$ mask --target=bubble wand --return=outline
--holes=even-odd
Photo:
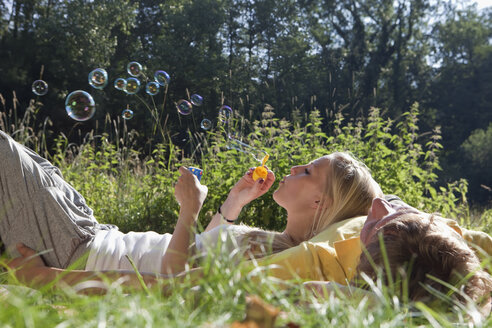
[[[263,178],[265,180],[268,174],[268,172],[266,168],[265,169],[265,164],[267,161],[269,157],[269,155],[267,154],[263,157],[262,161],[262,165],[255,168],[252,177],[255,182],[259,177]]]
[[[251,146],[238,140],[233,138],[229,134],[228,138],[230,142],[228,143],[227,148],[236,150],[245,153],[252,155],[255,160],[261,162],[261,166],[257,166],[253,172],[252,178],[255,182],[259,177],[266,179],[268,172],[267,167],[266,169],[265,164],[269,158],[269,155],[263,150],[258,150]],[[264,153],[263,157],[259,156],[259,152]]]

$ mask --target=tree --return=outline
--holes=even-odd
[[[492,123],[490,123],[487,129],[478,129],[474,130],[461,146],[464,156],[463,160],[471,170],[465,173],[470,180],[470,186],[475,191],[474,196],[475,201],[480,201],[484,203],[492,201],[492,171],[489,169],[492,162]]]
[[[476,167],[471,165],[470,161],[464,161],[462,151],[459,147],[475,128],[485,129],[492,120],[492,58],[492,45],[490,41],[492,36],[492,20],[491,11],[478,12],[474,6],[463,9],[449,8],[446,20],[437,24],[434,35],[436,36],[436,56],[440,64],[436,69],[436,76],[431,88],[431,93],[428,106],[436,108],[437,115],[436,119],[442,126],[444,152],[443,171],[443,179],[451,179],[461,176],[473,178]],[[471,198],[475,197],[482,192],[478,184],[472,184],[470,188]]]

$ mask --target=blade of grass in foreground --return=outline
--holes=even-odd
[[[146,293],[148,295],[150,295],[150,291],[149,291],[147,286],[144,281],[142,276],[139,272],[133,260],[127,255],[124,256],[128,259],[128,260],[132,266],[137,277],[143,289]]]

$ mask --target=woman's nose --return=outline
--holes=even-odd
[[[297,171],[298,173],[299,169],[299,168],[303,167],[301,166],[297,165],[299,166],[293,166],[290,171],[291,173],[291,175],[295,175]]]
[[[292,175],[296,174],[295,173],[295,169],[296,171],[297,166],[293,166],[292,168],[291,166],[290,173]]]

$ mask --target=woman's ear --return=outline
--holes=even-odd
[[[316,199],[314,202],[313,208],[317,209],[320,208],[325,209],[331,206],[332,202],[330,198],[326,197],[322,197],[321,199]]]

